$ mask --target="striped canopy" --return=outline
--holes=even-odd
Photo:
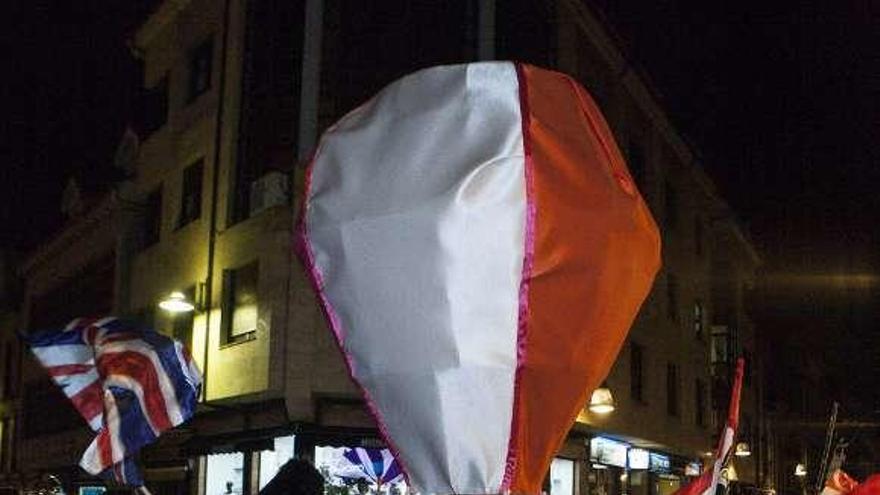
[[[415,490],[424,493],[538,493],[549,463],[590,393],[605,377],[658,270],[660,245],[658,230],[630,175],[605,120],[587,91],[566,75],[526,65],[494,62],[432,68],[402,78],[338,122],[324,134],[309,169],[306,196],[298,231],[298,247],[352,375]]]

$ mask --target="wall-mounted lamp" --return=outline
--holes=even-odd
[[[751,454],[749,443],[745,442],[739,442],[736,446],[735,450],[734,455],[738,457],[749,457]]]
[[[602,415],[610,413],[615,410],[615,405],[612,393],[610,389],[604,382],[601,386],[593,391],[588,408],[593,413]]]
[[[188,301],[185,295],[182,292],[176,291],[168,295],[168,297],[158,303],[160,308],[171,313],[181,313],[190,312],[195,309],[195,305],[192,301]]]
[[[798,463],[795,468],[794,475],[797,477],[803,478],[807,475],[807,471],[806,466],[802,463]]]

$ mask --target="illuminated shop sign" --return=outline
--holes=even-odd
[[[648,469],[649,465],[649,453],[647,450],[635,448],[631,448],[628,452],[629,469]]]
[[[686,465],[685,470],[685,476],[699,476],[701,472],[701,464],[697,462],[691,462]]]
[[[627,457],[628,445],[624,443],[602,437],[593,437],[590,442],[590,457],[592,461],[603,464],[621,467],[626,467],[627,463]]]
[[[649,467],[650,471],[660,473],[666,473],[670,472],[671,468],[670,458],[668,456],[653,452],[651,452],[649,456]]]

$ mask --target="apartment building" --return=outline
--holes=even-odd
[[[143,452],[141,462],[149,489],[158,494],[256,493],[291,455],[311,458],[332,479],[332,462],[341,447],[385,447],[347,372],[298,263],[291,254],[291,238],[305,161],[322,130],[400,75],[432,65],[494,59],[516,59],[564,71],[579,79],[598,101],[663,232],[663,268],[606,383],[615,400],[615,411],[603,416],[584,410],[549,473],[546,487],[552,495],[668,494],[700,472],[705,453],[713,448],[726,406],[734,356],[751,356],[743,406],[743,429],[753,455],[735,459],[735,476],[743,486],[761,486],[763,423],[756,330],[748,319],[743,297],[760,259],[701,166],[694,151],[675,130],[645,78],[627,61],[607,27],[580,1],[349,2],[342,0],[165,0],[132,36],[133,53],[143,64],[144,95],[139,109],[137,157],[128,163],[130,177],[89,207],[26,262],[23,331],[57,325],[78,314],[118,314],[135,318],[187,343],[205,376],[205,393],[196,418]],[[25,362],[26,391],[17,419],[15,465],[23,484],[53,472],[72,488],[95,484],[74,467],[90,433],[30,359]],[[173,295],[193,305],[192,311],[171,313],[158,306]]]

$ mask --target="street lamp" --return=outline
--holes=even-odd
[[[593,391],[588,408],[591,412],[602,415],[608,414],[615,410],[615,406],[613,396],[611,391],[604,382],[601,386]]]
[[[739,442],[736,446],[735,450],[734,455],[738,457],[747,457],[751,455],[750,447],[747,442]]]
[[[177,291],[170,293],[167,298],[159,302],[159,307],[162,309],[171,313],[181,313],[190,312],[195,309],[195,305],[191,302],[187,300],[185,295],[182,292]]]

